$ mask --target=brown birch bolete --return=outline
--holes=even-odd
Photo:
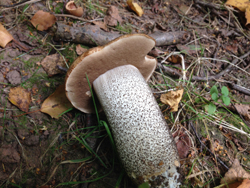
[[[157,61],[153,58],[146,55],[154,47],[155,43],[154,39],[144,34],[132,34],[120,37],[104,46],[91,49],[79,57],[70,68],[66,77],[66,95],[75,107],[84,112],[89,113],[94,112],[92,103],[91,95],[86,77],[87,75],[100,104],[106,115],[113,134],[119,156],[126,171],[129,177],[138,185],[144,182],[148,182],[151,187],[169,187],[174,188],[179,186],[178,180],[179,176],[177,169],[180,166],[178,154],[174,140],[156,101],[146,81],[149,79],[155,68]]]

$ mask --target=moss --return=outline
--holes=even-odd
[[[132,27],[131,26],[127,24],[123,25],[118,24],[116,27],[116,29],[122,32],[129,33],[133,32],[132,31]]]

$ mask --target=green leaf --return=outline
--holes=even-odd
[[[212,93],[211,98],[215,101],[217,102],[218,98],[219,98],[217,93]]]
[[[223,102],[225,105],[229,105],[230,103],[230,98],[227,96],[221,96],[221,98]]]
[[[209,104],[205,106],[205,110],[210,114],[214,114],[215,110],[216,112],[216,107],[213,103],[209,103]]]
[[[229,91],[227,87],[225,86],[224,85],[221,89],[221,91],[222,95],[226,97],[227,96],[229,95]]]
[[[201,102],[200,98],[198,97],[195,98],[195,103],[197,103]]]
[[[142,183],[144,184],[139,185],[139,187],[137,188],[150,188],[149,184],[146,182]]]
[[[218,90],[215,84],[210,90],[210,94],[213,95],[211,94],[216,93],[218,96]]]

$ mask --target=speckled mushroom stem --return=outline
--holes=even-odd
[[[120,158],[127,172],[128,176],[132,178],[138,185],[144,182],[148,182],[153,187],[168,187],[175,188],[179,186],[178,180],[179,174],[176,169],[180,165],[176,147],[172,136],[156,101],[149,87],[141,74],[137,68],[131,65],[125,65],[110,70],[98,77],[93,83],[94,89],[110,124]]]

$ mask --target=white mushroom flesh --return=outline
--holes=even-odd
[[[170,131],[156,101],[147,83],[137,68],[131,65],[125,65],[110,70],[98,77],[93,83],[94,89],[106,115],[112,131],[120,158],[129,176],[138,184],[148,181],[151,187],[169,187],[174,188],[179,186],[178,180],[179,176],[176,164],[179,164],[179,161],[177,149]]]

